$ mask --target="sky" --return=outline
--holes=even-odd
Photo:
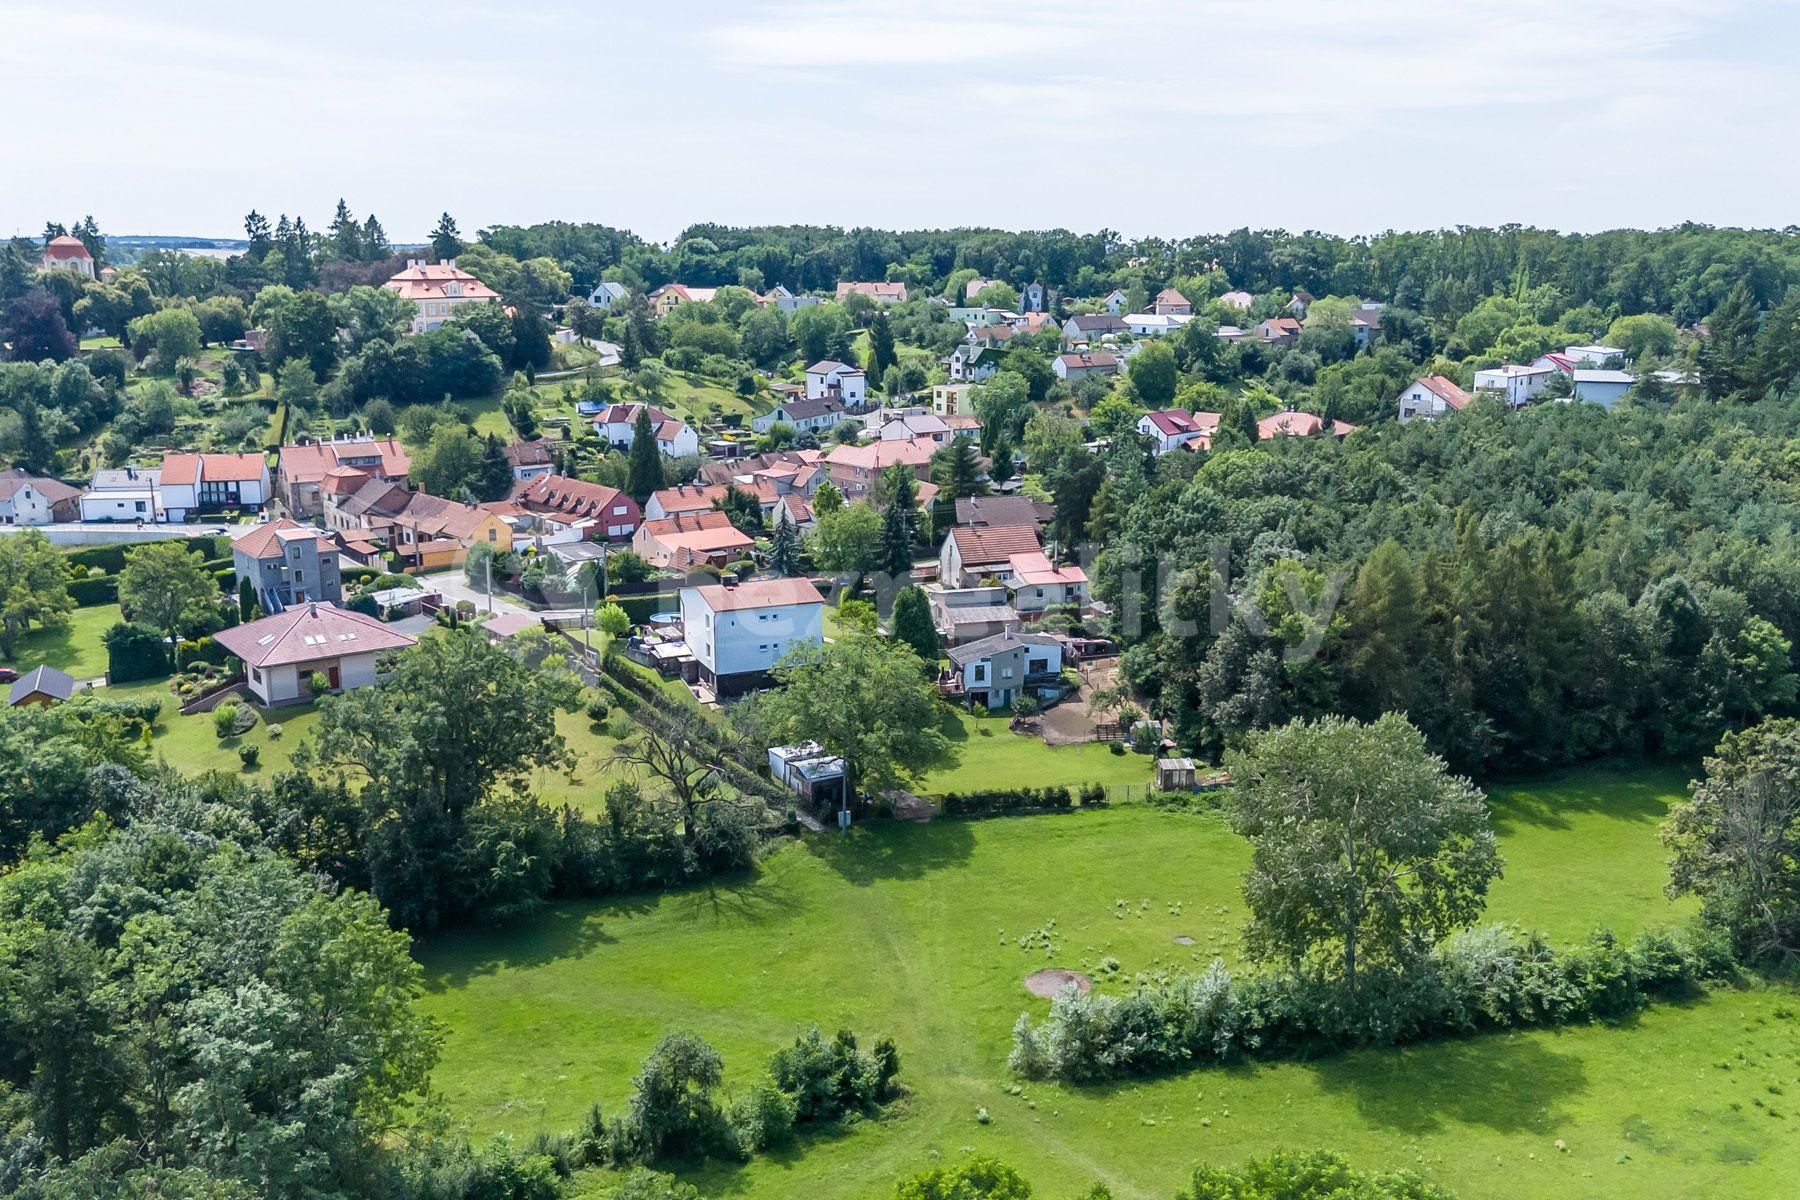
[[[991,6],[960,0],[678,0],[664,3],[317,0],[285,5],[0,0],[0,236],[93,214],[105,232],[239,236],[246,211],[298,214],[322,228],[341,195],[358,215],[374,210],[395,241],[420,240],[443,210],[463,229],[551,219],[606,222],[664,242],[692,222],[1098,230],[1173,238],[1246,226],[1360,233],[1510,222],[1575,231],[1679,222],[1782,227],[1800,221],[1800,0],[1285,0],[1278,4],[1176,0],[1157,5],[1065,0]]]

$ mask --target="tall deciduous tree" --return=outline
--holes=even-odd
[[[1252,955],[1338,976],[1354,994],[1360,973],[1371,967],[1400,971],[1438,940],[1478,919],[1489,887],[1502,867],[1484,795],[1466,780],[1449,774],[1442,760],[1431,754],[1418,730],[1394,713],[1367,724],[1334,716],[1255,733],[1226,762],[1234,782],[1233,826],[1252,843],[1252,862],[1243,886],[1252,917],[1245,938]]]
[[[1730,936],[1740,954],[1763,960],[1789,960],[1800,951],[1800,721],[1773,718],[1745,731],[1727,734],[1714,755],[1705,759],[1705,777],[1694,785],[1690,799],[1672,809],[1661,835],[1672,851],[1670,896],[1696,895],[1701,899],[1703,916]]]
[[[0,539],[0,654],[12,655],[18,640],[34,623],[45,628],[61,628],[67,626],[74,604],[67,591],[68,573],[66,562],[40,530],[27,529]]]
[[[203,627],[217,620],[220,595],[217,584],[204,567],[202,557],[181,540],[149,543],[127,552],[118,587],[120,605],[131,620],[145,624],[171,638],[191,629]]]
[[[566,676],[535,670],[477,633],[465,629],[427,638],[397,657],[391,678],[379,684],[351,690],[324,707],[315,739],[295,757],[299,765],[343,773],[361,781],[363,849],[375,890],[402,924],[427,928],[467,906],[470,886],[482,882],[462,878],[470,815],[479,804],[508,802],[523,797],[536,769],[567,770],[574,762],[554,720],[559,709],[574,704],[574,690]]]
[[[764,715],[776,737],[789,741],[812,740],[845,761],[848,786],[874,791],[903,785],[944,755],[948,744],[938,727],[939,708],[935,690],[924,678],[918,656],[909,647],[860,631],[843,634],[828,645],[800,649],[775,670],[784,687],[764,698]]]

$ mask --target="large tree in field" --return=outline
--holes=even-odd
[[[871,320],[868,331],[869,352],[868,371],[871,380],[881,380],[888,368],[898,364],[893,329],[886,312],[878,312]]]
[[[461,253],[463,245],[457,223],[448,212],[443,212],[431,233],[430,242],[433,256],[440,263],[456,257]]]
[[[361,784],[364,849],[374,889],[402,924],[428,928],[467,902],[459,869],[470,811],[483,802],[502,802],[523,796],[536,769],[566,770],[574,761],[555,723],[556,712],[575,700],[567,677],[534,669],[477,633],[465,629],[430,637],[398,656],[391,679],[346,693],[325,705],[314,740],[296,756],[296,764],[339,774]]]
[[[1741,954],[1762,960],[1790,960],[1800,952],[1800,721],[1773,718],[1747,730],[1728,734],[1705,764],[1705,778],[1695,784],[1690,799],[1672,809],[1661,835],[1672,852],[1670,894],[1699,896],[1705,918],[1728,933]]]
[[[127,552],[118,587],[119,603],[129,619],[156,629],[172,639],[189,629],[208,625],[217,615],[220,598],[217,583],[205,568],[201,556],[183,540],[149,543]]]
[[[68,572],[67,563],[40,530],[28,529],[0,539],[0,654],[12,656],[18,638],[34,623],[46,628],[64,628],[75,605],[67,592]]]
[[[849,787],[874,791],[903,785],[945,754],[948,743],[938,728],[938,702],[934,688],[925,680],[919,658],[910,647],[858,630],[841,635],[828,645],[804,648],[791,656],[774,671],[784,687],[764,698],[762,711],[772,733],[783,742],[811,740],[845,761]]]
[[[1371,967],[1400,970],[1443,937],[1476,921],[1485,906],[1486,890],[1502,869],[1484,795],[1465,779],[1449,775],[1443,761],[1429,752],[1422,734],[1402,717],[1390,713],[1369,724],[1332,716],[1254,733],[1226,762],[1234,782],[1233,825],[1252,844],[1252,862],[1243,886],[1252,917],[1245,938],[1252,956],[1339,977],[1354,994],[1361,972]]]

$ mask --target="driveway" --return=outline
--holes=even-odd
[[[466,600],[474,604],[478,612],[489,612],[489,599],[484,588],[473,587],[468,583],[462,568],[419,575],[419,580],[438,590],[450,605]],[[492,598],[491,611],[495,613],[533,613],[534,611],[519,603],[511,595],[496,588]]]

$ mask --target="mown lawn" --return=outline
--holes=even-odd
[[[1039,787],[1065,785],[1073,790],[1083,784],[1098,783],[1107,786],[1114,799],[1141,798],[1153,780],[1153,758],[1129,752],[1114,754],[1108,744],[1093,742],[1050,748],[1039,738],[1015,734],[1009,729],[1009,717],[977,709],[974,713],[957,710],[941,727],[951,743],[954,762],[928,772],[920,783],[920,794],[930,796],[995,787]]]
[[[68,626],[60,629],[34,628],[16,641],[13,656],[5,662],[17,669],[21,675],[40,665],[47,665],[67,672],[79,680],[97,678],[106,674],[108,663],[103,637],[106,631],[121,620],[121,612],[117,604],[74,609]]]
[[[1045,1009],[1021,990],[1021,977],[1048,963],[1093,970],[1110,955],[1130,974],[1236,958],[1246,848],[1217,816],[1171,815],[1140,807],[996,821],[876,825],[787,847],[746,878],[681,894],[564,905],[521,927],[440,935],[418,946],[431,988],[424,1005],[450,1029],[435,1087],[476,1134],[574,1128],[591,1101],[618,1112],[640,1059],[664,1031],[692,1028],[726,1055],[728,1090],[742,1091],[772,1050],[813,1022],[896,1038],[911,1095],[898,1117],[749,1164],[686,1170],[706,1196],[860,1198],[887,1195],[895,1178],[977,1150],[1014,1162],[1049,1200],[1076,1196],[1103,1179],[1119,1198],[1172,1196],[1195,1159],[1237,1159],[1281,1145],[1333,1147],[1368,1165],[1422,1169],[1469,1200],[1583,1196],[1729,1197],[1780,1194],[1800,1161],[1790,1094],[1800,1089],[1800,998],[1786,989],[1732,991],[1651,1011],[1624,1025],[1498,1036],[1076,1090],[1036,1084],[1010,1096],[1004,1062],[1009,1028],[1020,1011]],[[1578,772],[1498,794],[1495,814],[1509,866],[1489,913],[1568,942],[1606,921],[1621,935],[1692,912],[1661,897],[1656,821],[1679,787],[1679,771]],[[1055,950],[1020,949],[1020,937],[1048,929]],[[582,1182],[596,1196],[610,1181],[597,1174]]]

